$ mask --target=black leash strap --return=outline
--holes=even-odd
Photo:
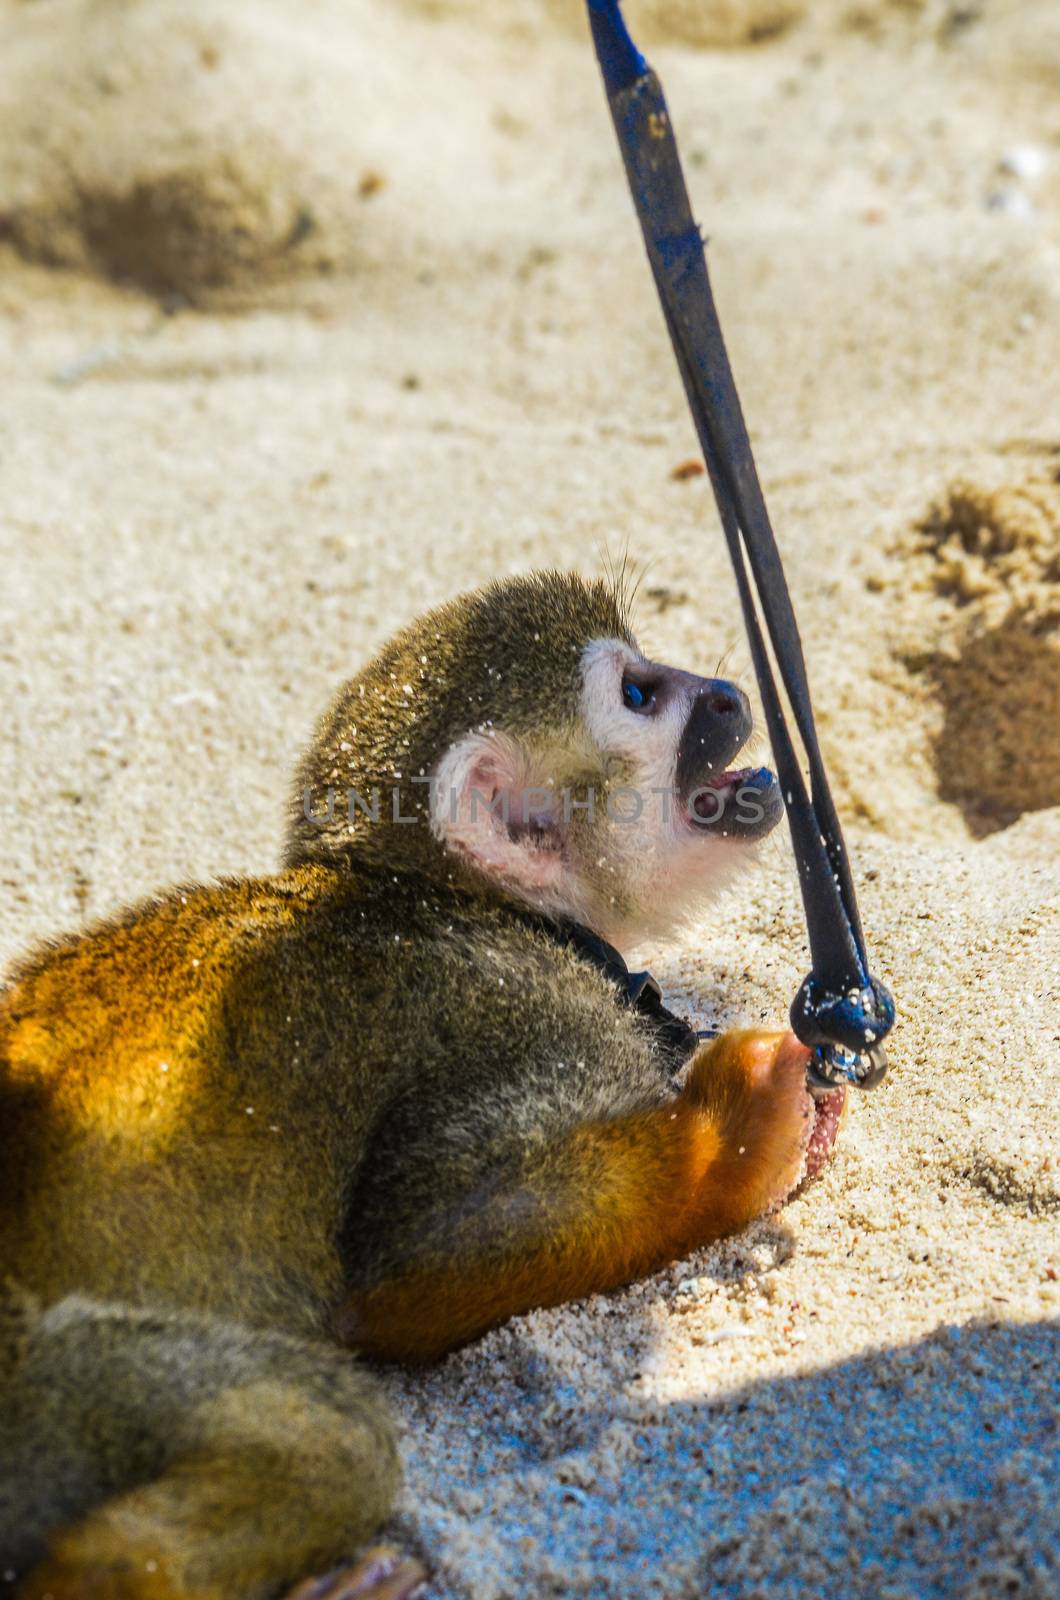
[[[792,1028],[814,1052],[810,1081],[822,1088],[848,1081],[868,1088],[879,1081],[887,1068],[882,1043],[895,1018],[889,990],[870,974],[847,854],[818,744],[801,642],[712,295],[702,237],[694,219],[661,84],[631,40],[617,0],[588,0],[590,23],[612,115],[654,279],[716,499],[733,567],[800,877],[813,968],[790,1008]],[[756,594],[795,724],[808,759],[810,784],[807,788],[789,729],[756,608]]]

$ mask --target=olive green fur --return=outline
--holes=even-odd
[[[437,1260],[454,1226],[474,1229],[468,1197],[520,1188],[527,1171],[572,1127],[661,1104],[674,1090],[654,1041],[599,974],[530,925],[521,909],[453,860],[428,827],[382,823],[320,829],[303,819],[302,788],[400,786],[471,729],[493,725],[530,739],[574,736],[580,652],[592,637],[631,637],[614,588],[548,573],[491,586],[413,623],[341,692],[300,765],[286,867],[276,876],[177,889],[30,956],[0,996],[0,1261],[18,1284],[0,1297],[0,1563],[22,1572],[70,1519],[114,1517],[179,1571],[187,1591],[264,1598],[312,1563],[331,1564],[351,1552],[387,1512],[398,1476],[393,1431],[370,1382],[336,1343],[335,1312],[351,1286],[370,1286],[404,1262]],[[520,1217],[497,1209],[490,1238],[499,1257],[518,1248]],[[425,789],[405,790],[403,815],[424,806]]]
[[[320,723],[296,776],[287,851],[287,862],[335,859],[357,846],[359,855],[406,865],[451,883],[456,869],[426,826],[429,789],[423,782],[444,751],[469,732],[501,729],[537,748],[568,742],[576,726],[581,657],[586,644],[594,638],[618,638],[633,644],[620,583],[590,582],[564,573],[546,572],[515,580],[497,581],[429,612],[397,635],[365,670],[345,685]],[[378,824],[355,803],[351,820],[346,795],[351,788],[368,805],[374,788],[381,795]],[[327,788],[336,791],[333,823],[306,821],[306,791],[313,815],[325,817]],[[417,825],[395,822],[396,815],[416,819]]]

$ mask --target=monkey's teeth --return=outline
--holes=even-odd
[[[720,790],[732,788],[750,779],[755,773],[756,769],[748,767],[740,769],[729,769],[721,773],[717,778],[706,781],[703,786],[712,789]]]

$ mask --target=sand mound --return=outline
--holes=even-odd
[[[422,150],[432,150],[442,172],[460,173],[459,161],[445,159],[447,130],[461,123],[460,103],[430,117],[430,139],[419,140],[422,91],[431,74],[417,69],[415,40],[393,43],[394,18],[368,5],[332,0],[307,10],[216,0],[137,0],[62,0],[32,8],[6,0],[0,7],[0,231],[31,261],[103,274],[156,292],[198,297],[203,291],[384,260],[394,248],[386,201],[390,181],[407,176],[422,187]]]
[[[300,63],[275,50],[266,28],[257,36],[217,5],[87,4],[64,0],[46,7],[6,7],[0,18],[5,75],[0,95],[0,170],[6,231],[24,255],[47,264],[95,270],[160,291],[191,291],[290,263],[316,230],[318,173],[259,96],[263,63],[272,82],[287,74],[294,95]]]
[[[1060,621],[1060,531],[1060,465],[1054,474],[987,486],[956,482],[915,529],[910,555],[927,557],[920,574],[943,596],[959,605],[975,604],[979,616],[997,616],[1000,608],[1019,611],[1046,627]]]
[[[915,630],[898,646],[898,654],[912,672],[927,679],[942,715],[934,747],[940,797],[959,805],[973,834],[987,834],[1012,823],[1022,814],[1060,804],[1060,471],[984,484],[957,482],[894,549],[903,559],[902,588],[930,592],[936,604],[917,619]]]

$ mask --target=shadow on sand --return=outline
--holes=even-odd
[[[448,1406],[439,1411],[430,1379],[406,1398],[420,1415],[408,1437],[410,1505],[416,1505],[417,1433],[429,1429],[454,1468],[449,1515],[409,1514],[402,1523],[458,1579],[436,1593],[482,1597],[537,1594],[749,1600],[852,1600],[863,1596],[878,1600],[1053,1600],[1060,1591],[1060,1523],[1057,1510],[1060,1327],[1043,1324],[946,1327],[909,1346],[875,1352],[801,1375],[665,1404],[616,1388],[614,1408],[554,1437],[553,1451],[539,1448],[546,1419],[579,1414],[569,1380],[547,1362],[529,1368],[515,1327],[494,1353],[500,1436],[460,1439],[460,1407],[449,1409],[462,1379],[449,1363]],[[552,1582],[541,1583],[542,1554]]]

